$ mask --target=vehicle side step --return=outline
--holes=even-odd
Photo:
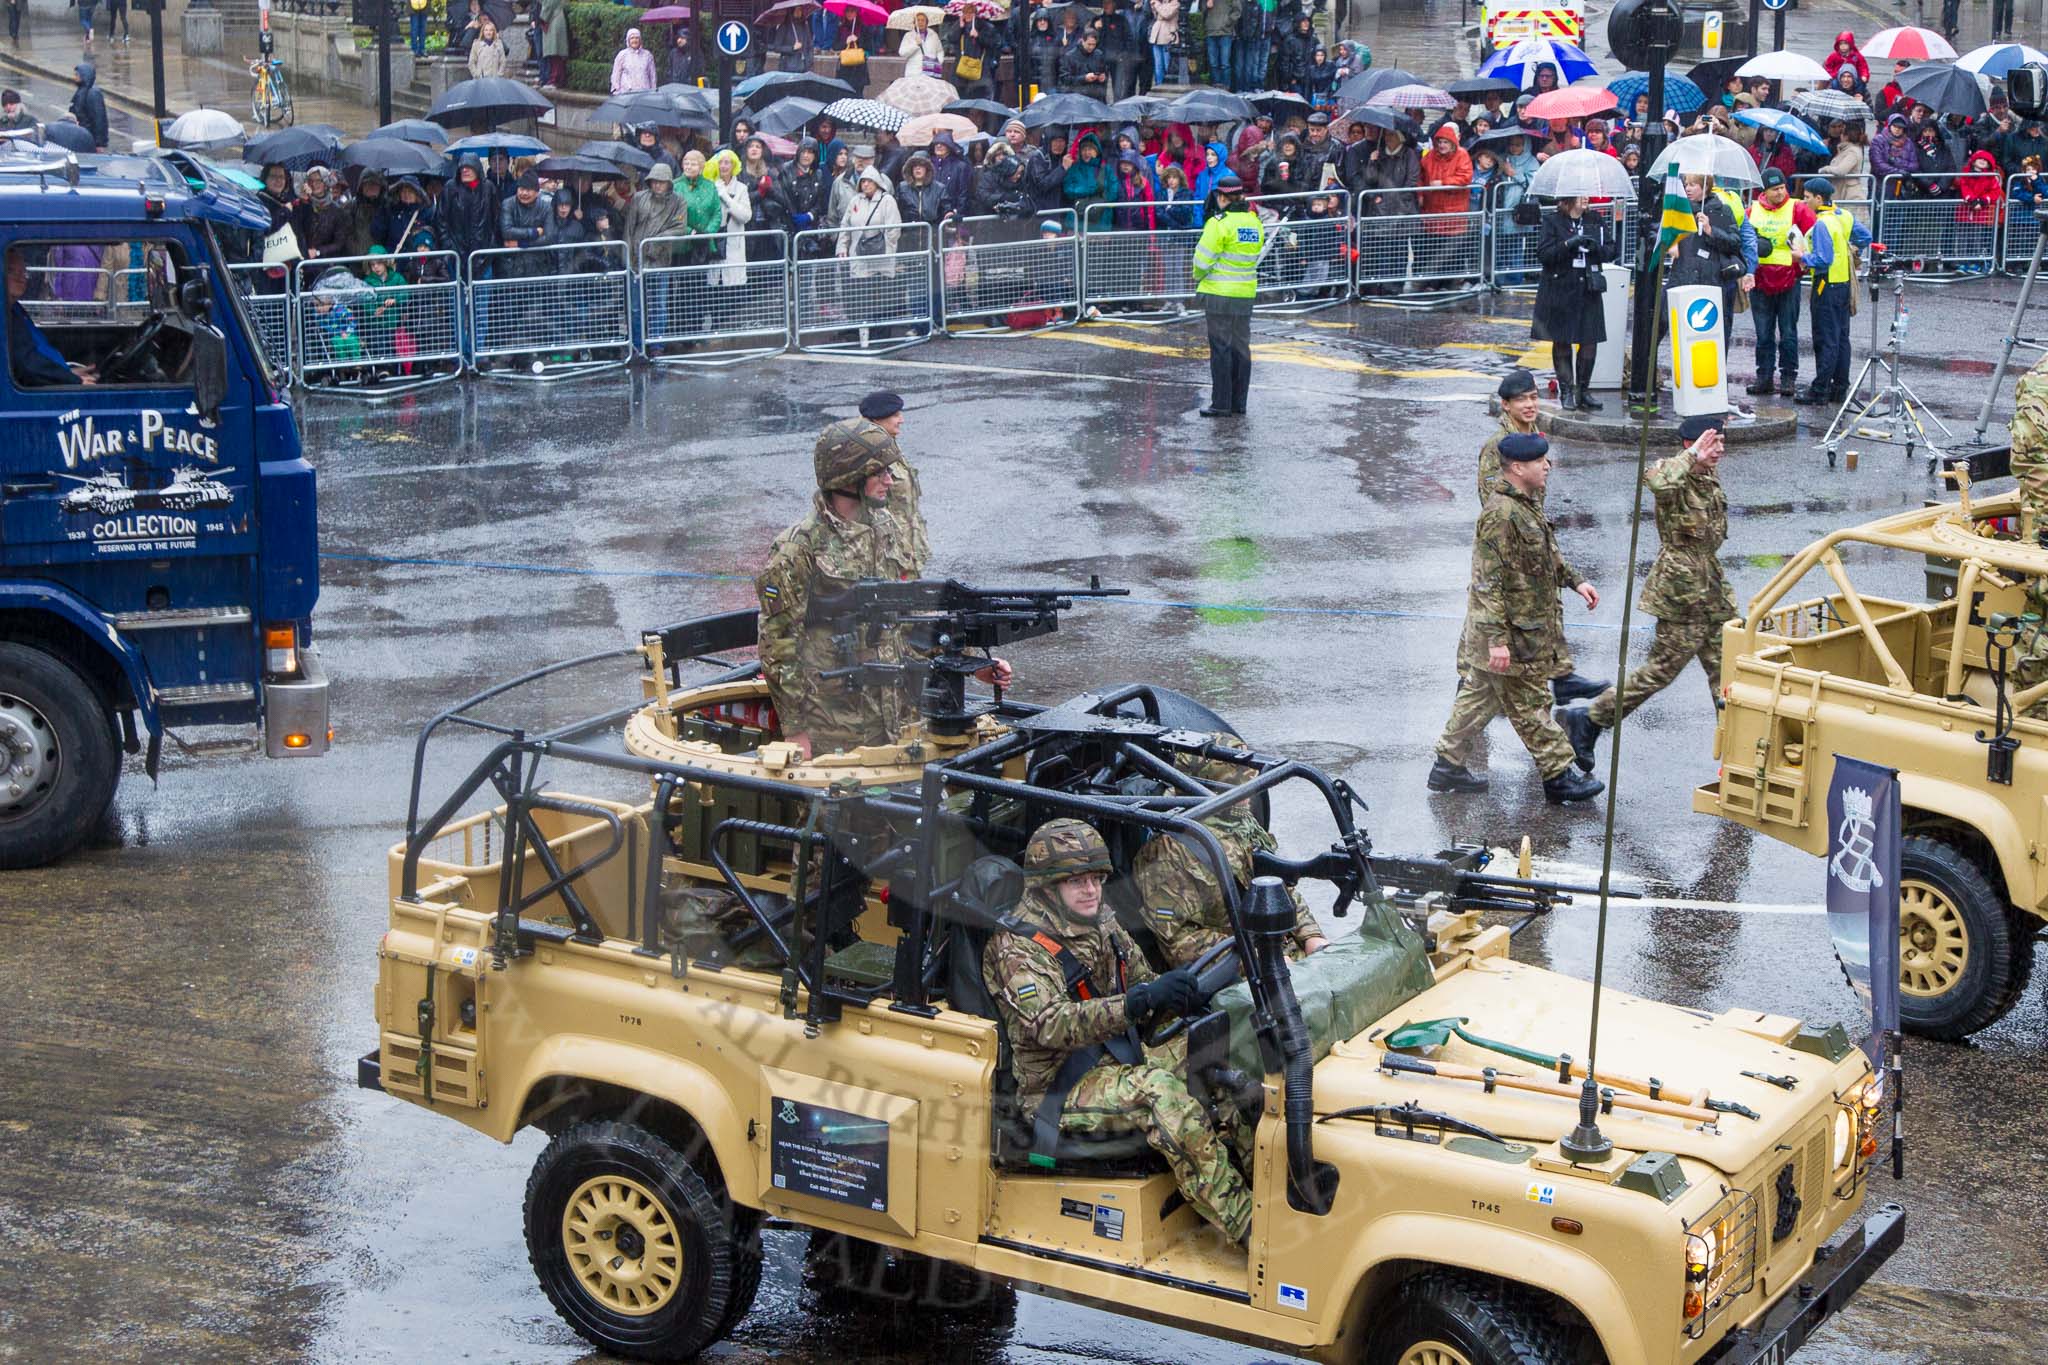
[[[222,684],[200,684],[157,689],[158,708],[192,707],[254,701],[256,693],[253,687],[246,683],[226,683]]]
[[[199,629],[247,623],[253,619],[253,613],[248,606],[219,606],[194,608],[151,610],[110,614],[109,618],[116,629],[125,632],[171,629]]]

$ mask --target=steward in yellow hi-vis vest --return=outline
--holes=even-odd
[[[1251,369],[1250,330],[1259,263],[1265,244],[1265,229],[1259,217],[1246,206],[1243,183],[1235,174],[1225,174],[1214,184],[1214,200],[1190,268],[1207,320],[1212,386],[1211,403],[1199,411],[1206,418],[1245,414]]]

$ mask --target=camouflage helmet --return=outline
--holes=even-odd
[[[1093,827],[1078,819],[1062,818],[1042,824],[1032,835],[1025,850],[1024,862],[1027,878],[1033,885],[1049,885],[1080,874],[1092,872],[1108,873],[1113,869],[1108,850],[1102,837]]]
[[[814,466],[819,489],[828,492],[859,493],[867,478],[897,461],[900,455],[895,439],[885,430],[864,418],[855,417],[835,421],[821,432],[814,447]]]

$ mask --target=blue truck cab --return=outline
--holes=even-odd
[[[249,195],[160,156],[72,157],[53,148],[9,148],[0,158],[0,247],[7,287],[4,365],[0,365],[0,868],[38,865],[65,855],[94,830],[110,807],[126,753],[143,752],[154,779],[164,733],[196,726],[260,727],[270,757],[317,757],[329,747],[328,688],[311,636],[318,581],[315,472],[304,459],[284,377],[270,370],[229,272],[223,244],[266,232],[269,214]]]

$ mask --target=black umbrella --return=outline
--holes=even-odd
[[[675,82],[659,85],[655,93],[669,97],[685,110],[715,111],[717,107],[717,90]]]
[[[1375,68],[1360,73],[1346,79],[1335,88],[1334,97],[1339,104],[1363,104],[1381,90],[1409,84],[1429,84],[1414,74],[1399,68]]]
[[[1167,99],[1145,94],[1136,94],[1108,105],[1111,114],[1120,120],[1143,123],[1154,119],[1169,103]]]
[[[638,171],[645,171],[653,166],[654,158],[638,148],[621,141],[604,140],[585,144],[577,150],[576,155],[610,162],[618,166]]]
[[[250,139],[245,145],[244,158],[257,164],[282,163],[292,171],[303,171],[312,165],[331,160],[340,150],[341,138],[337,131],[325,125],[304,125],[282,129]]]
[[[463,81],[451,87],[434,101],[427,114],[428,119],[447,127],[479,125],[488,127],[538,116],[553,109],[553,103],[526,84],[503,77],[485,77]]]
[[[377,129],[367,136],[374,138],[391,138],[437,148],[443,146],[448,141],[446,131],[435,123],[422,119],[407,118],[398,120]]]
[[[1043,97],[1027,106],[1019,116],[1027,128],[1068,127],[1086,124],[1111,122],[1111,116],[1107,105],[1091,97],[1069,93],[1057,93]]]
[[[1215,123],[1251,120],[1260,112],[1243,96],[1224,90],[1197,88],[1173,100],[1163,112],[1169,117],[1186,123]]]
[[[537,163],[535,169],[540,175],[561,176],[576,174],[586,175],[596,179],[624,179],[628,174],[623,168],[606,159],[578,154],[546,157]]]
[[[944,112],[966,115],[983,114],[1006,120],[1017,116],[1017,110],[994,101],[983,99],[964,99],[955,101],[945,106]]]
[[[1248,94],[1243,97],[1259,111],[1277,119],[1282,119],[1293,113],[1306,114],[1311,107],[1310,102],[1294,92],[1283,90],[1260,90]]]
[[[717,127],[716,115],[700,108],[686,107],[673,98],[653,90],[616,96],[598,105],[591,113],[591,121],[599,125],[612,124],[652,126],[666,131],[693,130],[710,131]]]
[[[374,136],[351,144],[342,150],[338,165],[395,176],[443,173],[443,156],[438,150],[395,138]]]
[[[96,149],[92,134],[76,122],[66,119],[44,125],[43,136],[45,142],[76,153],[91,153]]]
[[[829,102],[856,94],[851,85],[835,78],[823,77],[805,72],[777,72],[764,73],[747,79],[735,87],[735,93],[746,108],[758,112],[781,98],[793,96]]]
[[[795,136],[824,109],[824,103],[813,99],[792,96],[781,99],[772,104],[758,118],[757,131],[782,138]]]
[[[1514,81],[1498,77],[1476,77],[1454,81],[1443,87],[1451,96],[1477,99],[1492,91],[1511,96],[1519,94],[1520,88]]]
[[[1360,123],[1386,130],[1399,131],[1412,138],[1419,137],[1420,126],[1413,118],[1394,110],[1381,107],[1362,107],[1343,114],[1335,122],[1342,123],[1349,122]]]
[[[1685,74],[1706,96],[1709,103],[1718,102],[1726,82],[1750,58],[1745,55],[1705,60],[1691,67]]]
[[[1534,135],[1527,129],[1512,123],[1471,138],[1464,144],[1469,148],[1489,143],[1500,143],[1504,145],[1506,141],[1516,137],[1529,137]]]
[[[1982,115],[1987,111],[1987,106],[1976,74],[1948,64],[1929,62],[1915,65],[1892,77],[1905,95],[1941,114]]]

